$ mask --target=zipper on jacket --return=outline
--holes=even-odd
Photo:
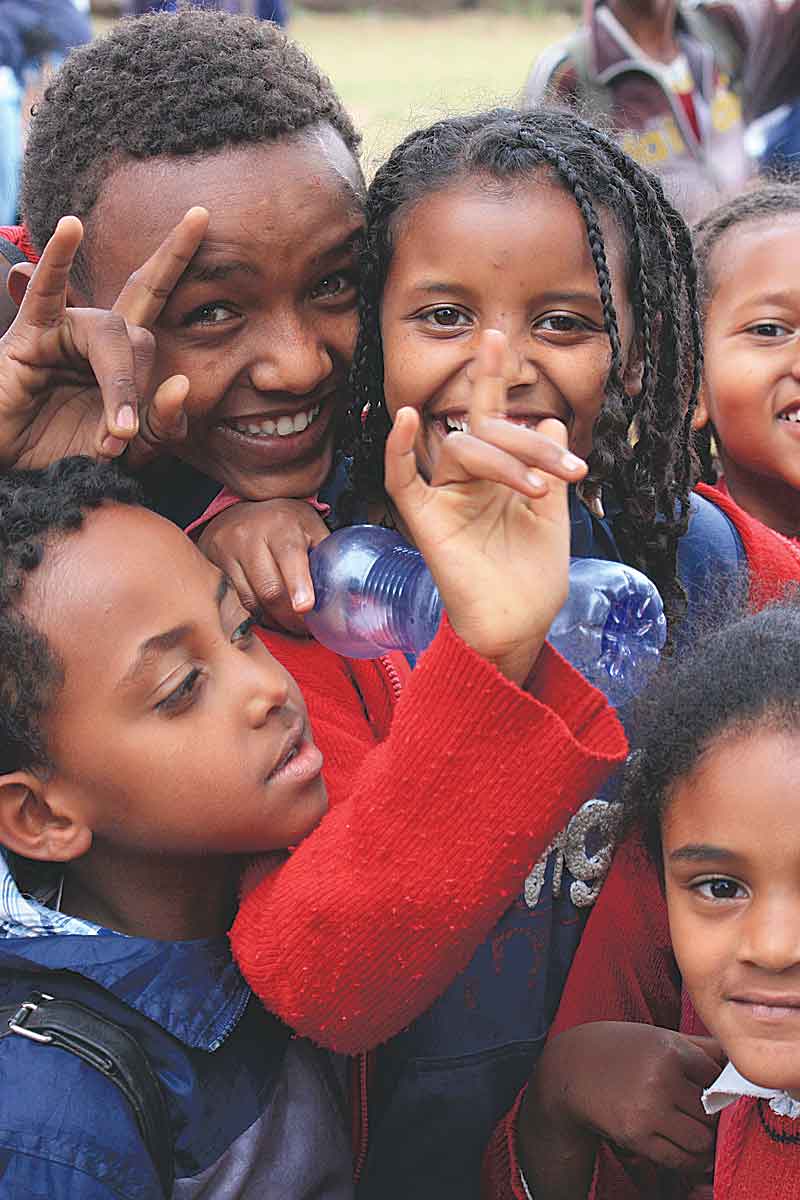
[[[357,1187],[366,1159],[369,1141],[368,1093],[369,1077],[369,1054],[363,1053],[352,1060],[353,1138],[353,1177]]]
[[[377,661],[380,663],[387,677],[393,692],[395,703],[399,698],[402,689],[402,681],[397,670],[389,656],[381,656]]]

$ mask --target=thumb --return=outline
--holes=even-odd
[[[712,1037],[692,1036],[685,1036],[687,1054],[684,1060],[686,1077],[699,1086],[706,1088],[714,1081],[727,1061],[727,1057],[718,1041]]]
[[[6,282],[6,289],[11,299],[17,308],[21,306],[36,266],[31,263],[18,263],[13,266],[8,274]]]

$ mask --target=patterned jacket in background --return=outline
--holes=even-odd
[[[695,105],[701,133],[698,137],[661,64],[646,56],[606,6],[596,4],[586,24],[570,37],[545,51],[534,65],[525,84],[523,102],[528,108],[545,101],[573,105],[604,126],[613,125],[624,149],[642,165],[659,173],[676,205],[691,222],[742,187],[754,169],[744,144],[745,116],[763,110],[774,94],[783,102],[798,91],[799,73],[786,58],[776,60],[775,43],[790,44],[799,34],[800,0],[710,0],[679,6],[677,38],[691,71],[700,103]],[[773,47],[770,71],[763,65],[764,47]],[[758,87],[753,64],[758,63],[764,86]]]

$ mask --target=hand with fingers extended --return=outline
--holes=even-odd
[[[632,1022],[597,1022],[571,1028],[552,1039],[543,1052],[520,1109],[517,1129],[520,1157],[529,1187],[538,1200],[572,1200],[588,1193],[599,1140],[610,1142],[617,1149],[661,1167],[701,1179],[713,1165],[716,1118],[707,1116],[701,1104],[701,1092],[716,1079],[725,1060],[717,1041]]]
[[[242,603],[249,611],[258,613],[265,625],[295,634],[306,634],[303,617],[314,605],[314,592],[309,566],[308,552],[328,535],[328,530],[318,511],[307,500],[275,500],[256,502],[242,502],[226,509],[211,520],[196,542],[206,556],[230,578]]]
[[[70,272],[84,233],[77,217],[62,217],[37,266],[17,265],[9,272],[8,289],[20,310],[0,343],[0,469],[44,466],[64,456],[78,454],[111,459],[130,448],[129,460],[135,467],[185,436],[188,382],[184,376],[172,376],[150,390],[155,344],[151,328],[203,237],[209,219],[205,209],[191,209],[147,262],[129,278],[112,310],[67,307]]]
[[[453,432],[444,439],[429,482],[420,476],[413,448],[420,418],[414,409],[399,409],[386,446],[386,487],[403,524],[423,555],[439,589],[451,625],[463,639],[516,683],[524,683],[533,668],[552,621],[567,596],[570,536],[566,485],[583,477],[587,465],[566,450],[567,431],[558,420],[543,420],[535,431],[505,420],[506,385],[502,371],[508,343],[500,332],[488,329],[482,336],[471,399],[468,432]]]

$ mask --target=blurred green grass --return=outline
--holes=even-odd
[[[294,8],[288,32],[301,43],[330,77],[364,136],[363,160],[369,174],[407,132],[442,116],[516,100],[532,61],[542,49],[574,28],[576,17],[542,12],[533,0],[496,0],[501,7],[421,16],[371,12],[321,13]],[[98,32],[107,27],[109,20],[97,19]]]
[[[331,78],[364,137],[364,165],[369,174],[407,132],[442,116],[516,100],[532,61],[542,49],[574,28],[574,17],[482,10],[429,17],[365,13],[323,14],[299,11],[293,18],[289,30]]]

